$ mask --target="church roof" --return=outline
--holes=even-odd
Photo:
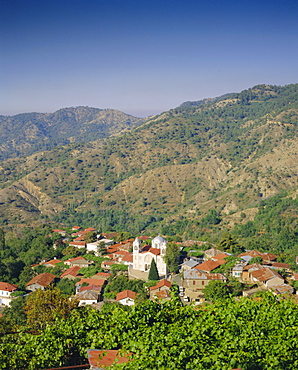
[[[160,249],[158,248],[154,248],[149,246],[145,246],[142,250],[141,253],[145,253],[149,252],[155,255],[160,255]]]
[[[160,236],[155,237],[152,241],[152,243],[156,242],[163,243],[167,241],[163,238],[163,237],[159,235]]]

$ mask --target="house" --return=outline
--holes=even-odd
[[[127,305],[129,306],[134,305],[135,300],[136,296],[136,293],[130,290],[126,290],[121,292],[116,295],[116,301],[123,305]]]
[[[282,285],[277,285],[272,287],[271,289],[274,295],[287,294],[293,294],[294,292],[294,288],[291,286],[287,284],[280,284]]]
[[[81,276],[77,274],[81,268],[80,266],[72,266],[63,273],[60,277],[60,279],[66,278],[70,280],[73,280]]]
[[[57,264],[61,262],[61,260],[55,258],[55,259],[41,263],[41,265],[45,266],[46,267],[55,267],[56,265]]]
[[[66,234],[66,232],[62,230],[58,229],[54,229],[53,231],[52,229],[52,233],[57,233],[64,237]]]
[[[154,259],[158,270],[159,276],[163,276],[167,274],[167,267],[164,258],[166,252],[167,242],[163,237],[157,235],[152,241],[152,246],[147,245],[142,248],[142,242],[138,237],[134,240],[133,245],[133,269],[139,271],[145,272],[149,272],[150,267],[152,259]]]
[[[11,298],[11,293],[12,293],[18,289],[19,288],[15,285],[10,284],[6,282],[0,282],[0,305],[2,305],[9,306],[13,298],[12,296]]]
[[[87,289],[77,293],[74,298],[78,300],[79,302],[79,306],[90,305],[99,302],[99,298],[100,292],[88,289]],[[87,288],[89,287],[85,287],[83,288]]]
[[[255,263],[253,264],[244,266],[243,268],[242,275],[242,279],[245,283],[246,282],[250,283],[254,281],[252,281],[250,273],[253,271],[258,270],[260,270],[263,266],[257,263]]]
[[[232,276],[236,278],[241,279],[242,277],[243,270],[244,266],[241,264],[236,264],[232,269]]]
[[[270,263],[275,261],[277,257],[277,256],[271,253],[263,253],[256,250],[250,250],[252,251],[247,251],[243,253],[239,254],[238,258],[239,257],[244,259],[244,260],[248,262],[251,258],[257,257],[261,257],[262,258],[264,263]]]
[[[211,280],[217,280],[225,282],[227,278],[223,274],[219,273],[210,273],[194,268],[188,271],[184,271],[183,276],[183,286],[185,289],[185,295],[193,300],[203,299],[203,294],[202,290],[208,285]]]
[[[195,269],[202,270],[200,271],[210,272],[220,266],[223,263],[216,261],[214,261],[210,259],[196,266],[195,265]]]
[[[84,257],[79,256],[79,257],[72,258],[68,260],[64,261],[64,264],[71,266],[71,267],[76,266],[80,267],[80,268],[84,267],[88,267],[94,263],[91,261],[86,260]]]
[[[47,288],[56,281],[56,277],[54,274],[48,273],[43,273],[34,277],[26,284],[27,288],[27,290],[34,291],[38,290],[36,289],[41,289],[43,290]]]
[[[213,247],[209,249],[204,251],[204,255],[206,260],[211,259],[211,258],[223,253],[222,251],[217,249]]]
[[[105,270],[110,270],[112,265],[114,264],[118,264],[117,263],[116,261],[104,260],[101,264],[101,268]]]
[[[121,263],[129,266],[133,266],[133,254],[131,253],[127,253],[126,255],[122,257],[122,259]]]
[[[270,268],[266,267],[250,272],[252,282],[256,282],[262,284],[263,284],[268,288],[283,284],[284,284],[284,279],[280,276],[278,272]]]
[[[118,364],[125,363],[129,362],[129,356],[131,356],[131,354],[126,354],[128,355],[123,354],[119,355],[119,350],[104,350],[88,349],[87,351],[88,355],[88,359],[90,366],[90,370],[102,370],[106,369],[114,364]]]
[[[191,269],[200,264],[199,263],[199,262],[191,258],[190,259],[186,261],[181,264],[181,272],[183,272]]]
[[[98,273],[92,276],[91,278],[94,279],[107,279],[113,275],[110,273],[102,272],[98,272]]]
[[[75,284],[76,286],[76,292],[79,292],[83,284],[85,283],[87,286],[90,285],[101,287],[102,287],[106,284],[107,280],[105,279],[101,279],[87,278],[83,278]]]
[[[161,279],[155,286],[149,288],[150,292],[150,299],[156,299],[154,298],[162,299],[166,299],[170,298],[170,289],[172,285],[171,282],[165,279]]]
[[[73,226],[72,229],[72,231],[78,231],[82,228],[79,226]]]
[[[82,248],[86,248],[86,242],[84,241],[73,241],[69,243],[69,246],[72,246],[80,249]]]
[[[222,254],[219,254],[211,258],[211,260],[218,262],[221,264],[225,264],[227,262],[226,259],[226,258],[231,256],[231,254],[224,253],[220,253]]]

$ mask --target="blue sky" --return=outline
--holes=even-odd
[[[298,82],[298,0],[277,1],[217,0],[147,0],[0,0],[0,114],[11,115],[23,112],[52,112],[63,107],[84,105],[100,108],[113,108],[138,116],[149,116],[175,107],[186,101],[218,96],[228,92],[236,92],[261,83],[283,85]]]

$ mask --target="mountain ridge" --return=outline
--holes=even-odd
[[[149,118],[136,127],[102,140],[91,141],[84,144],[74,143],[54,148],[50,151],[35,153],[28,157],[3,161],[0,173],[0,217],[9,212],[6,223],[34,220],[56,220],[60,222],[82,222],[93,219],[97,225],[112,229],[128,228],[139,231],[151,227],[158,227],[156,222],[170,223],[182,219],[201,222],[211,209],[215,209],[222,219],[219,227],[227,227],[246,221],[239,216],[245,211],[248,219],[252,219],[260,201],[277,194],[283,190],[295,196],[297,188],[298,158],[297,136],[298,120],[298,84],[283,86],[258,85],[239,93],[227,94],[213,102],[176,108]],[[25,192],[30,193],[30,183],[35,185],[53,207],[52,211],[18,192],[12,186],[23,189],[25,183],[27,187]]]

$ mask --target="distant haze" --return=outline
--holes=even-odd
[[[268,84],[283,85],[298,82],[298,50],[297,46],[298,24],[298,4],[297,0],[243,1],[153,0],[149,1],[115,0],[106,1],[90,0],[3,0],[0,5],[0,31],[2,54],[0,64],[0,114],[11,115],[23,112],[53,112],[61,107],[82,106],[117,109],[136,116],[147,116],[160,113],[187,101],[219,96],[225,93],[239,91],[257,84]]]

